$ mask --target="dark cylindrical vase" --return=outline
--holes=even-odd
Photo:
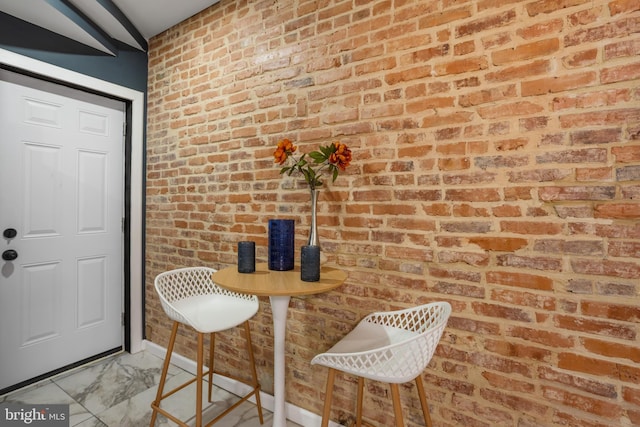
[[[251,241],[239,241],[238,244],[238,273],[251,273],[255,272],[255,242]]]
[[[320,246],[307,245],[301,247],[301,280],[308,282],[320,281]]]
[[[268,265],[270,270],[284,271],[294,269],[294,262],[295,224],[294,220],[270,219],[268,225]]]

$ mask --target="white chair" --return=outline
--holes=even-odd
[[[400,405],[399,384],[415,380],[426,426],[432,426],[423,386],[421,374],[429,363],[438,344],[451,312],[451,305],[446,302],[435,302],[408,309],[386,312],[378,312],[370,314],[360,321],[356,327],[326,352],[315,356],[310,363],[329,367],[322,423],[322,427],[328,426],[335,375],[337,370],[358,376],[358,392],[356,414],[356,427],[362,426],[362,403],[364,378],[390,383],[396,423],[398,427],[403,426],[402,409]]]
[[[214,367],[215,332],[223,331],[244,324],[248,356],[252,378],[250,383],[227,373],[226,376],[249,385],[253,390],[208,423],[208,427],[252,396],[255,396],[260,423],[264,423],[260,398],[260,386],[258,382],[254,359],[248,320],[256,314],[259,306],[257,297],[229,291],[218,286],[211,280],[211,276],[216,270],[204,267],[193,267],[173,270],[159,274],[155,279],[154,285],[166,314],[174,321],[156,397],[151,406],[153,410],[150,425],[154,426],[158,412],[162,414],[179,425],[185,427],[189,425],[159,406],[161,401],[196,381],[196,427],[201,427],[203,418],[202,397],[203,377],[208,374],[208,399],[211,403],[213,381]],[[165,382],[179,324],[192,327],[197,333],[197,368],[196,377],[164,394]],[[204,337],[206,333],[210,334],[210,341],[208,369],[204,371],[204,351],[203,347]]]

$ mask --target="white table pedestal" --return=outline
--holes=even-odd
[[[286,427],[285,391],[285,342],[287,314],[290,300],[290,296],[269,296],[273,318],[274,336],[274,398],[273,427]]]

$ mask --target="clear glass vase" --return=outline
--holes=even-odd
[[[309,237],[307,245],[314,246],[320,246],[320,242],[317,227],[317,201],[320,190],[314,189],[310,190],[311,198],[311,220]]]

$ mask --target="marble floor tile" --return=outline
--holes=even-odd
[[[73,426],[92,417],[91,413],[79,403],[66,393],[50,380],[49,380],[15,391],[5,396],[0,401],[10,403],[43,404],[69,404],[70,425]]]
[[[53,379],[53,382],[92,413],[97,414],[116,405],[122,401],[155,386],[159,381],[162,365],[162,360],[146,352],[142,352],[135,354],[123,353],[117,357],[108,358],[90,365],[79,371],[70,373]],[[172,366],[168,374],[170,377],[183,370]]]
[[[151,403],[155,398],[162,367],[163,359],[147,352],[141,352],[136,354],[122,353],[105,358],[33,385],[15,391],[0,397],[0,402],[52,404],[70,404],[70,427],[133,427],[148,426],[151,418]],[[163,407],[190,425],[195,425],[195,383],[169,397],[163,401]],[[215,424],[218,427],[261,427],[256,407],[253,403],[244,402]],[[204,421],[210,420],[238,400],[238,397],[214,385],[212,403],[207,402],[206,388],[203,392]],[[194,376],[182,369],[172,365],[169,370],[165,388],[165,392],[185,382]],[[176,424],[159,414],[156,421],[156,427],[172,427]],[[271,426],[272,413],[263,408],[264,426]],[[288,421],[287,427],[299,427],[298,424]]]

